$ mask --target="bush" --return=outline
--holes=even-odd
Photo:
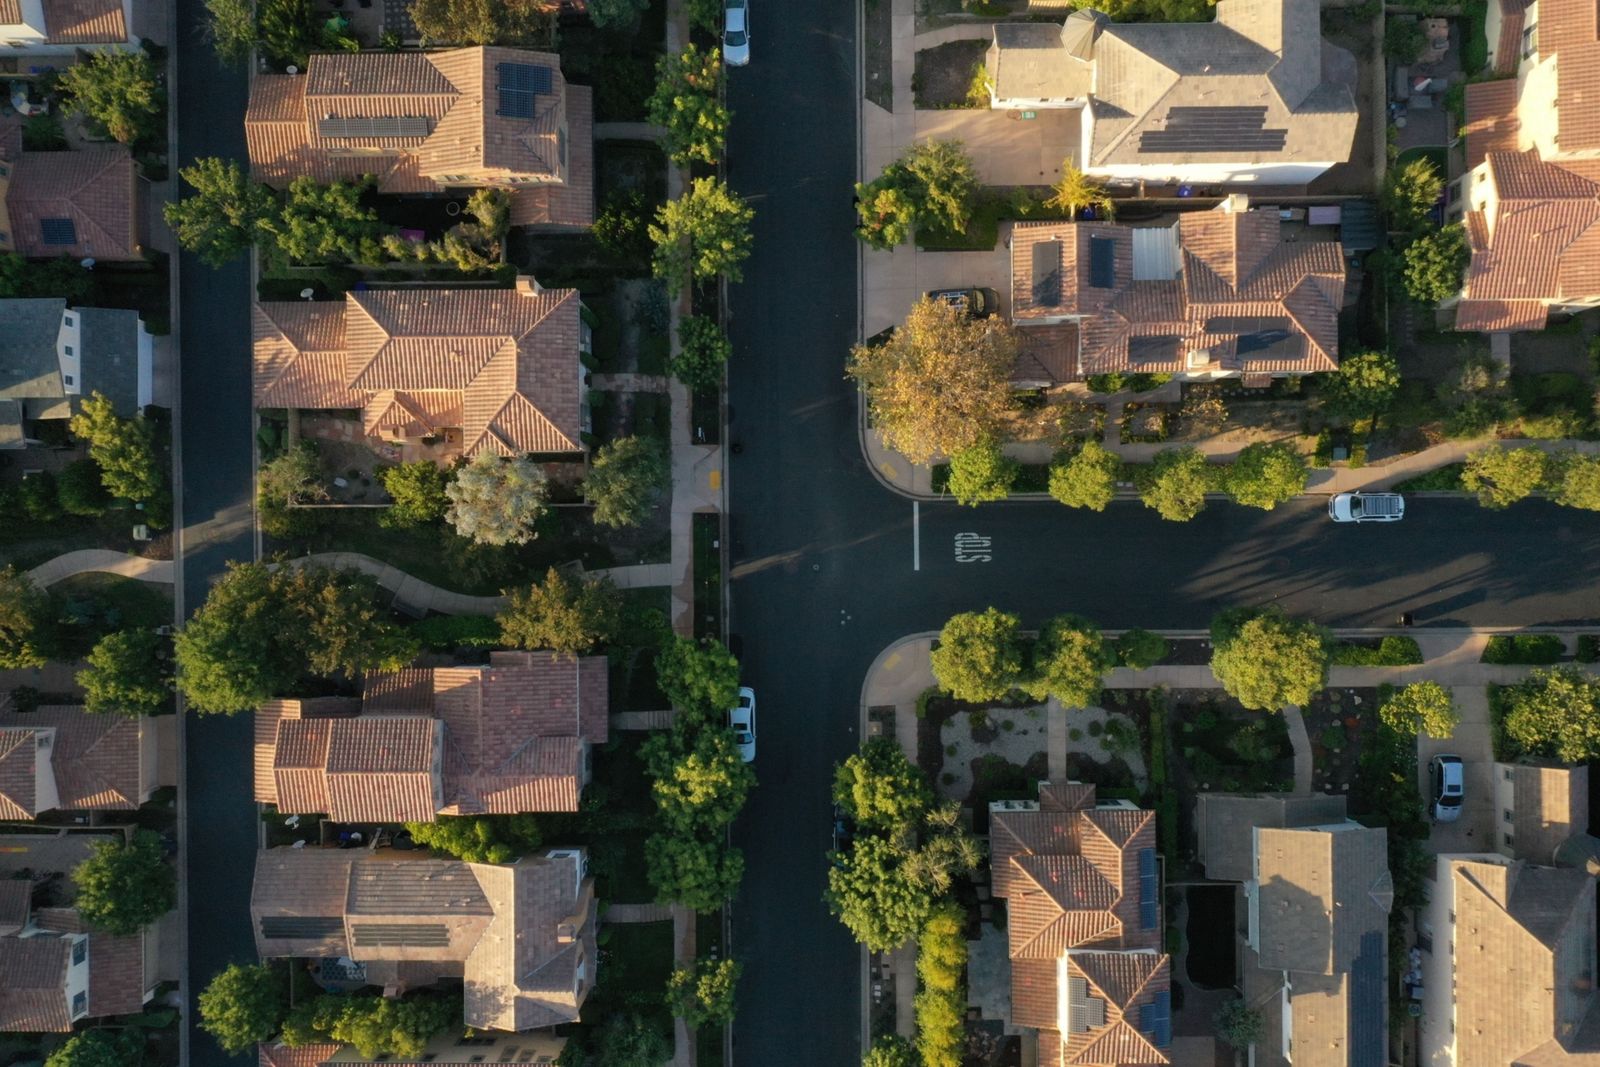
[[[1565,656],[1565,643],[1561,637],[1551,634],[1528,634],[1524,635],[1498,635],[1491,637],[1481,657],[1482,663],[1502,665],[1544,665],[1558,662]]]
[[[1121,665],[1136,669],[1144,669],[1159,663],[1168,653],[1168,642],[1160,635],[1138,627],[1124,632],[1115,642],[1116,654]]]
[[[110,497],[102,485],[102,475],[98,466],[93,460],[86,457],[74,462],[63,469],[57,482],[57,496],[61,508],[69,514],[90,517],[101,515],[110,503]]]
[[[992,439],[986,439],[955,453],[950,460],[946,487],[957,503],[976,507],[979,503],[1005,500],[1009,495],[1018,475],[1018,463],[1004,456],[999,445]]]
[[[413,623],[407,628],[410,636],[418,642],[423,649],[439,652],[450,652],[462,648],[478,648],[491,649],[503,647],[500,624],[494,617],[473,615],[436,615]]]
[[[1576,660],[1581,663],[1593,663],[1600,660],[1600,636],[1592,634],[1584,634],[1577,637]]]
[[[1395,666],[1421,664],[1423,660],[1418,643],[1413,638],[1401,636],[1389,636],[1384,638],[1376,648],[1344,642],[1335,643],[1331,648],[1330,663],[1336,666]]]
[[[915,997],[918,1050],[924,1067],[960,1067],[965,1049],[965,1018],[966,996],[963,980],[967,958],[967,944],[964,931],[966,915],[957,904],[949,903],[936,908],[922,929],[918,942],[917,968],[923,989]]]

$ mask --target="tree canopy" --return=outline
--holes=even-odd
[[[93,853],[73,870],[72,877],[76,887],[75,907],[82,919],[94,929],[121,936],[133,936],[177,905],[176,877],[172,867],[167,864],[159,835],[149,830],[138,830],[129,843],[100,840],[92,844]]]
[[[613,639],[621,625],[622,595],[608,579],[574,579],[552,566],[542,583],[506,591],[506,607],[497,615],[503,642],[512,647],[530,649],[550,649],[568,656],[585,654]]]
[[[674,377],[696,391],[709,392],[721,387],[725,366],[732,353],[732,345],[715,319],[701,315],[687,315],[679,320],[679,354],[671,358],[669,368]]]
[[[237,160],[206,157],[179,171],[182,181],[193,190],[179,201],[167,203],[163,208],[165,217],[182,247],[197,254],[202,261],[213,267],[220,267],[247,251],[256,241],[262,224],[278,207],[277,195],[269,188],[250,179]]]
[[[227,1053],[239,1053],[269,1039],[278,1032],[287,1009],[286,994],[287,983],[269,965],[232,963],[216,975],[198,997],[201,1025]]]
[[[242,63],[247,59],[257,40],[257,30],[253,5],[247,0],[205,0],[208,17],[206,29],[218,58],[227,63]]]
[[[1353,419],[1372,418],[1385,411],[1398,393],[1402,379],[1395,358],[1383,352],[1370,351],[1342,358],[1337,374],[1325,376],[1324,393],[1329,408]]]
[[[1383,198],[1391,229],[1411,233],[1419,233],[1431,227],[1431,211],[1444,192],[1444,181],[1432,160],[1419,156],[1403,167],[1390,169],[1386,177]],[[1401,58],[1399,62],[1406,63],[1415,58],[1414,53],[1410,58]],[[1390,25],[1398,25],[1401,20],[1393,20]]]
[[[1001,699],[1024,681],[1025,661],[1020,618],[991,606],[982,612],[961,613],[951,617],[941,630],[937,646],[931,653],[932,669],[938,684],[960,701],[981,702]]]
[[[1268,511],[1303,492],[1310,476],[1304,457],[1291,445],[1279,442],[1255,442],[1243,448],[1227,470],[1227,489],[1237,502]]]
[[[1235,1049],[1244,1050],[1259,1041],[1265,1033],[1264,1022],[1260,1012],[1250,1007],[1246,1001],[1239,997],[1233,997],[1223,1003],[1214,1015],[1213,1021],[1216,1034]]]
[[[1552,757],[1564,763],[1580,763],[1600,757],[1600,681],[1576,667],[1565,666],[1533,671],[1525,680],[1500,691],[1505,703],[1504,728],[1508,738],[1529,755]]]
[[[166,97],[160,73],[147,52],[91,52],[87,59],[66,67],[59,75],[59,84],[67,99],[68,106],[100,125],[118,142],[125,144],[162,137]]]
[[[33,584],[29,576],[8,565],[0,573],[0,668],[13,669],[44,666],[54,649],[55,643],[48,597]]]
[[[1212,671],[1225,690],[1250,709],[1277,711],[1288,705],[1304,705],[1325,686],[1329,656],[1325,633],[1312,623],[1292,620],[1276,609],[1266,609],[1243,618],[1233,617],[1224,628],[1214,622]]]
[[[137,502],[152,502],[166,497],[167,473],[159,459],[151,424],[142,417],[122,418],[117,414],[111,401],[98,392],[93,392],[90,397],[82,401],[79,413],[70,417],[69,426],[72,433],[87,444],[89,456],[101,469],[104,488],[114,496]],[[153,515],[161,526],[160,515]]]
[[[1435,304],[1455,296],[1461,291],[1463,278],[1470,255],[1463,226],[1459,222],[1419,235],[1403,252],[1405,288],[1413,299],[1424,303]]]
[[[490,864],[509,863],[537,849],[542,840],[536,816],[524,814],[440,816],[433,821],[424,823],[407,823],[406,827],[416,844],[453,856],[466,862]]]
[[[932,909],[934,895],[930,888],[907,875],[907,852],[886,838],[868,835],[859,837],[849,852],[838,857],[828,871],[828,887],[825,897],[831,909],[857,940],[873,951],[890,951],[916,935]]]
[[[643,523],[671,486],[671,471],[666,453],[659,440],[650,437],[626,436],[602,445],[593,456],[583,487],[586,499],[594,505],[593,520],[600,525],[615,528],[637,526]]]
[[[721,643],[711,639],[700,641],[675,635],[660,649],[655,660],[658,685],[673,707],[686,713],[720,717],[738,702],[739,664],[737,660]]]
[[[302,175],[291,180],[281,211],[264,217],[259,224],[260,230],[271,237],[279,251],[295,264],[320,264],[356,261],[375,262],[384,258],[379,239],[384,231],[374,207],[367,205],[367,195],[372,179],[323,184],[308,176]]]
[[[1380,719],[1390,728],[1401,733],[1413,735],[1423,732],[1436,739],[1450,738],[1460,719],[1448,689],[1434,681],[1422,681],[1407,685],[1390,695],[1379,707]]]
[[[45,1067],[137,1067],[143,1058],[143,1037],[137,1030],[119,1032],[108,1029],[95,1029],[74,1034],[45,1060]]]
[[[1019,464],[1004,455],[999,444],[992,439],[983,439],[951,455],[946,489],[959,504],[970,505],[1007,499],[1019,471]]]
[[[1535,447],[1505,449],[1499,446],[1491,446],[1468,455],[1461,477],[1462,486],[1469,491],[1476,492],[1480,505],[1494,509],[1504,508],[1527,497],[1540,488],[1546,478],[1548,458],[1545,452]]]
[[[1084,442],[1076,451],[1053,462],[1050,469],[1048,491],[1055,500],[1069,507],[1103,511],[1115,497],[1118,482],[1124,472],[1121,458],[1104,447],[1100,442],[1091,439]]]
[[[427,525],[441,521],[447,513],[450,503],[446,490],[450,482],[450,474],[430,460],[419,460],[380,469],[378,477],[393,502],[379,517],[380,526],[404,529]]]
[[[751,251],[752,239],[749,228],[755,212],[742,198],[731,192],[721,178],[694,178],[686,193],[661,205],[648,231],[656,247],[652,267],[654,276],[663,280],[674,295],[687,285],[712,281],[722,275],[735,282],[742,280],[741,264]]]
[[[751,766],[742,760],[730,732],[723,729],[710,728],[697,731],[680,752],[666,734],[656,734],[646,745],[645,758],[653,780],[651,788],[662,824],[670,831],[681,834],[717,834],[736,818],[756,780]]]
[[[939,455],[953,455],[996,436],[1002,419],[1016,404],[1009,380],[1018,354],[1015,332],[997,319],[976,320],[946,302],[923,299],[914,305],[904,324],[882,345],[858,345],[852,350],[847,372],[865,388],[873,424],[886,443],[916,464],[926,463]]]
[[[91,713],[110,713],[134,716],[158,714],[167,707],[172,693],[171,662],[172,648],[170,639],[150,630],[132,629],[109,634],[99,640],[87,656],[87,667],[76,674],[76,681],[85,693],[85,709]]]
[[[1141,477],[1140,500],[1168,521],[1190,521],[1204,509],[1206,493],[1213,489],[1216,478],[1202,453],[1192,447],[1164,450],[1158,453],[1150,469]]]
[[[449,502],[445,517],[458,534],[476,543],[497,546],[524,544],[536,538],[536,524],[547,509],[548,488],[544,472],[527,458],[505,459],[483,451],[458,470],[455,479],[444,489]]]
[[[558,4],[545,0],[410,0],[410,16],[425,45],[451,44],[465,46],[494,45],[547,44],[551,38]]]
[[[647,104],[650,122],[665,128],[669,159],[683,167],[696,162],[714,164],[721,157],[732,115],[723,102],[721,88],[723,69],[720,49],[714,46],[702,52],[692,41],[678,55],[668,54],[657,58],[657,85]]]
[[[459,1030],[462,1023],[462,1004],[460,991],[448,995],[424,994],[396,998],[373,995],[350,995],[325,993],[297,1004],[284,1021],[284,1042],[294,1047],[326,1040],[353,1045],[365,1059],[387,1056],[402,1060],[419,1059],[431,1037],[449,1030]]]
[[[1109,194],[1103,182],[1084,174],[1069,157],[1062,162],[1061,176],[1053,187],[1053,195],[1044,202],[1047,208],[1063,212],[1067,218],[1075,220],[1086,209],[1093,209],[1095,217],[1108,220],[1114,216],[1115,202]]]
[[[1551,482],[1552,498],[1560,505],[1587,510],[1600,510],[1600,456],[1581,453],[1567,453],[1551,461],[1547,479]]]
[[[975,167],[960,141],[936,140],[913,143],[872,182],[857,186],[858,235],[872,247],[888,250],[909,237],[912,224],[929,226],[950,233],[962,233],[966,229],[979,185]]]
[[[858,220],[856,231],[858,237],[870,247],[881,250],[890,250],[910,239],[917,217],[917,204],[906,191],[886,178],[880,178],[871,183],[857,183],[855,191]]]
[[[904,1039],[896,1035],[880,1035],[863,1057],[862,1067],[920,1067],[915,1049]]]
[[[662,902],[676,902],[698,911],[718,910],[737,891],[744,869],[743,854],[737,849],[726,848],[722,842],[691,836],[664,833],[650,836],[645,843],[645,855],[648,877]]]
[[[700,958],[693,968],[676,968],[669,977],[666,999],[669,1009],[693,1027],[722,1026],[732,1021],[735,1009],[735,992],[742,966],[737,961],[726,958],[720,959]]]
[[[911,762],[897,740],[879,737],[867,740],[859,750],[836,767],[833,785],[833,800],[862,827],[891,830],[913,825],[920,821],[933,802],[933,793],[923,772]]]
[[[1033,651],[1032,678],[1025,686],[1034,697],[1054,696],[1064,708],[1085,708],[1097,702],[1104,682],[1104,675],[1115,663],[1098,626],[1081,616],[1065,614],[1049,619],[1041,630]]]

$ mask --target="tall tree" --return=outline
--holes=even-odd
[[[1507,710],[1503,722],[1507,737],[1529,755],[1551,757],[1565,763],[1580,763],[1600,757],[1600,682],[1575,666],[1533,670],[1524,681],[1505,690]]]
[[[1059,458],[1052,463],[1049,476],[1048,491],[1053,498],[1066,506],[1103,511],[1116,496],[1117,482],[1124,476],[1122,459],[1094,439],[1085,441],[1074,453]]]
[[[253,4],[248,0],[205,0],[208,16],[206,31],[218,58],[227,64],[243,64],[248,58],[257,41],[257,29]]]
[[[910,877],[906,870],[907,852],[896,844],[879,836],[869,835],[858,838],[850,852],[838,857],[828,871],[828,887],[824,895],[830,909],[860,943],[875,951],[890,951],[917,935],[931,911],[935,896],[928,886]]]
[[[1565,454],[1552,461],[1550,472],[1553,499],[1560,505],[1587,510],[1600,510],[1600,456],[1575,452]]]
[[[283,568],[273,576],[279,599],[290,609],[306,671],[315,675],[357,678],[369,672],[400,669],[417,654],[418,644],[390,619],[390,613],[381,603],[376,577],[355,570],[303,566]]]
[[[908,240],[917,220],[918,206],[896,175],[886,175],[869,183],[858,183],[855,190],[858,219],[856,234],[869,247],[880,250],[890,250]]]
[[[720,50],[715,47],[702,51],[691,41],[680,54],[662,55],[657,62],[657,83],[648,103],[650,122],[665,128],[669,159],[682,166],[697,162],[716,164],[723,151],[732,115],[722,100],[722,60]],[[595,9],[591,0],[591,15]]]
[[[109,634],[97,643],[87,656],[87,667],[76,675],[76,681],[85,693],[85,709],[92,714],[108,713],[134,716],[158,714],[167,707],[172,695],[171,659],[172,648],[170,639],[150,630],[134,629]]]
[[[1114,216],[1115,202],[1106,189],[1104,183],[1085,174],[1068,158],[1063,161],[1061,177],[1053,187],[1053,194],[1045,203],[1045,207],[1064,212],[1068,219],[1077,219],[1080,213],[1086,209],[1093,209],[1096,216],[1107,220]]]
[[[138,830],[129,842],[96,841],[91,854],[72,871],[72,878],[76,887],[74,906],[86,924],[95,929],[119,936],[132,936],[177,906],[176,875],[164,856],[160,837],[152,831]]]
[[[1001,699],[1025,680],[1025,665],[1020,618],[991,607],[982,612],[961,613],[951,617],[941,630],[937,646],[931,653],[932,671],[939,685],[961,701],[980,702]]]
[[[465,46],[494,45],[548,44],[553,36],[554,17],[559,5],[549,0],[411,0],[410,9],[412,20],[425,45],[451,44]]]
[[[662,822],[669,831],[684,835],[717,835],[736,818],[756,780],[752,768],[742,760],[729,732],[713,728],[699,731],[679,758],[672,758],[674,747],[665,733],[653,736],[654,750],[644,754],[653,779],[651,789]]]
[[[911,762],[899,742],[885,738],[873,738],[865,742],[860,749],[836,767],[833,785],[833,798],[860,826],[891,831],[917,825],[933,804],[933,793],[923,772]]]
[[[59,84],[67,99],[68,106],[104,127],[115,140],[124,144],[163,136],[162,121],[166,104],[166,96],[157,67],[146,52],[92,52],[86,61],[75,63],[61,72]]]
[[[143,1039],[137,1030],[129,1032],[117,1032],[106,1028],[81,1032],[71,1037],[45,1060],[45,1067],[137,1067],[143,1060]]]
[[[1237,502],[1268,511],[1303,492],[1309,478],[1309,471],[1304,458],[1293,446],[1280,442],[1255,442],[1242,449],[1227,471],[1227,489]]]
[[[742,965],[731,959],[701,958],[696,960],[694,968],[678,967],[669,977],[666,998],[668,1008],[692,1027],[722,1026],[731,1022],[734,1016],[736,988]]]
[[[721,178],[694,178],[687,193],[660,206],[649,232],[656,247],[652,271],[675,294],[691,283],[709,282],[722,275],[735,282],[742,280],[741,262],[750,254],[752,239],[749,228],[755,212],[742,198],[731,192]]]
[[[1223,688],[1249,709],[1277,711],[1288,705],[1304,705],[1325,687],[1329,655],[1326,634],[1312,623],[1290,619],[1278,610],[1268,609],[1228,622],[1222,631],[1215,622],[1211,668]]]
[[[1420,156],[1403,167],[1390,169],[1386,177],[1383,198],[1391,229],[1413,234],[1422,232],[1431,226],[1431,210],[1439,202],[1444,190],[1444,180],[1431,160]],[[1392,25],[1399,24],[1397,19]]]
[[[1390,405],[1400,388],[1401,378],[1397,362],[1385,352],[1370,351],[1342,358],[1337,374],[1325,376],[1324,386],[1327,404],[1330,409],[1354,419],[1374,419]]]
[[[250,180],[237,161],[206,157],[181,170],[179,175],[192,192],[177,202],[170,202],[163,207],[165,218],[182,247],[197,254],[209,266],[220,267],[248,250],[257,240],[262,222],[271,215],[277,205],[276,196],[270,188]]]
[[[1493,509],[1502,509],[1527,497],[1540,488],[1546,478],[1548,458],[1545,452],[1533,446],[1507,450],[1499,446],[1491,446],[1468,455],[1461,477],[1463,488],[1477,494],[1480,505]]]
[[[265,700],[290,692],[305,668],[297,634],[293,632],[272,571],[263,564],[233,564],[213,586],[203,604],[176,637],[175,650],[179,685],[191,705],[204,712],[235,712],[253,708]]]
[[[450,502],[446,492],[451,475],[430,460],[419,460],[384,468],[379,473],[379,479],[394,503],[379,517],[380,525],[393,528],[406,529],[433,524],[445,518]]]
[[[1404,251],[1404,281],[1407,292],[1416,301],[1433,305],[1457,295],[1461,290],[1464,275],[1470,256],[1464,228],[1460,223],[1453,223],[1417,237]]]
[[[852,350],[846,371],[865,389],[873,424],[886,443],[917,464],[925,464],[937,456],[955,454],[997,434],[1002,420],[1016,405],[1009,381],[1016,360],[1017,340],[1013,330],[996,319],[974,320],[945,302],[923,299],[914,305],[904,324],[882,345],[858,345]]]
[[[261,220],[261,229],[272,237],[279,251],[295,264],[317,264],[380,260],[379,239],[384,231],[374,208],[364,203],[371,180],[335,182],[325,185],[303,174],[291,181],[281,213]]]
[[[72,416],[69,425],[72,433],[87,443],[89,455],[101,468],[104,487],[114,496],[138,502],[149,502],[164,496],[167,484],[167,472],[159,461],[151,424],[141,417],[123,418],[117,415],[111,401],[97,391],[81,403],[80,413]]]
[[[271,1038],[281,1026],[287,1007],[285,994],[287,983],[266,964],[247,965],[232,963],[214,977],[198,997],[201,1027],[213,1036],[224,1050],[230,1053],[239,1053]]]
[[[29,576],[8,565],[0,573],[0,668],[13,669],[44,666],[57,645],[48,597],[35,586]]]
[[[953,454],[950,459],[947,489],[956,502],[963,505],[976,506],[980,503],[1003,500],[1008,497],[1020,469],[1020,465],[1005,456],[996,440],[985,438]]]
[[[608,443],[597,450],[583,483],[585,497],[594,505],[593,520],[600,525],[615,528],[637,526],[643,523],[671,485],[671,472],[665,452],[658,440],[649,437],[627,436]]]
[[[1042,628],[1033,652],[1033,677],[1025,686],[1035,697],[1054,696],[1065,708],[1085,708],[1097,702],[1104,682],[1104,675],[1115,663],[1099,628],[1089,620],[1066,613],[1050,619]]]
[[[644,849],[648,878],[657,891],[659,900],[665,903],[677,902],[697,911],[718,910],[737,890],[745,867],[741,851],[726,847],[722,841],[674,834],[656,834],[646,840]]]
[[[507,460],[484,451],[459,470],[445,491],[450,503],[445,517],[459,535],[477,543],[498,546],[527,543],[537,536],[535,525],[547,509],[548,490],[543,470],[526,458]]]
[[[918,221],[954,233],[965,233],[979,185],[975,166],[959,140],[935,140],[917,143],[908,148],[898,160],[898,166],[904,169],[908,193],[918,209]]]
[[[614,639],[621,625],[622,595],[608,579],[573,579],[552,566],[541,583],[506,591],[506,607],[497,615],[502,640],[511,647],[530,649],[551,649],[570,657],[585,654]]]
[[[682,636],[671,638],[658,653],[655,660],[658,685],[673,707],[685,713],[720,717],[738,701],[739,663],[727,649],[715,640],[696,641]]]
[[[1215,478],[1203,454],[1193,447],[1164,450],[1158,453],[1149,471],[1141,480],[1140,500],[1164,519],[1181,522],[1193,519],[1204,508],[1206,493],[1212,490]]]

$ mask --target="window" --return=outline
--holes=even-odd
[[[1512,781],[1514,776],[1513,772],[1509,767],[1503,770],[1504,781]]]
[[[77,966],[85,962],[87,955],[87,938],[78,940],[74,945],[72,952],[72,964]]]
[[[1537,40],[1537,24],[1525,27],[1522,36],[1522,47],[1521,56],[1525,59],[1530,57],[1538,51]]]
[[[73,996],[72,1005],[72,1015],[75,1017],[86,1013],[87,1003],[87,995],[86,991],[80,991]]]
[[[63,377],[64,384],[67,386],[73,386],[75,383],[74,376],[64,374]]]
[[[1503,820],[1507,822],[1513,822],[1513,813],[1511,809],[1503,809]]]
[[[75,323],[74,318],[70,315],[65,315],[63,319],[64,325],[69,328],[73,327]]]
[[[1513,843],[1513,836],[1510,834],[1502,834],[1503,842],[1506,847],[1512,847]]]
[[[67,356],[74,356],[74,350],[73,346],[69,345],[64,346],[64,351]]]

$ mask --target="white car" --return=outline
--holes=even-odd
[[[754,691],[748,687],[740,687],[738,705],[728,711],[728,725],[734,736],[734,740],[742,760],[747,763],[752,762],[756,754],[756,703]]]
[[[1430,762],[1431,798],[1431,813],[1434,820],[1441,822],[1454,822],[1460,817],[1464,796],[1464,769],[1461,757],[1453,754],[1442,754],[1434,756]]]
[[[1376,493],[1347,492],[1334,495],[1329,502],[1329,517],[1336,522],[1390,522],[1402,520],[1404,513],[1404,499],[1399,493]]]
[[[748,0],[726,0],[725,5],[722,50],[724,63],[730,67],[747,65],[750,60]]]

